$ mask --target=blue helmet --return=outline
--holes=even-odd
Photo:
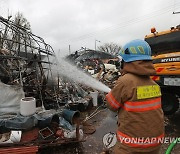
[[[146,41],[137,39],[137,40],[130,41],[130,42],[126,44],[122,49],[121,47],[120,54],[120,55],[125,62],[130,62],[140,60],[152,60],[151,53],[151,49],[149,45]]]

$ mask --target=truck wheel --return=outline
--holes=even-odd
[[[163,94],[162,95],[162,108],[165,115],[169,115],[173,114],[178,110],[179,106],[179,101],[175,94],[165,93]]]

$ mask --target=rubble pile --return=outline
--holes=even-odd
[[[111,87],[110,88],[114,86],[115,82],[119,77],[121,75],[120,70],[120,63],[117,58],[112,60],[113,59],[105,59],[105,60],[100,58],[96,59],[92,59],[86,58],[88,59],[81,60],[80,62],[75,59],[76,65],[82,69],[86,72],[90,74],[93,77],[97,79],[109,87]]]
[[[47,145],[56,145],[73,142],[78,142],[83,140],[83,131],[79,127],[80,123],[79,120],[80,114],[74,113],[74,111],[70,110],[78,101],[86,109],[91,98],[85,98],[86,94],[81,87],[73,83],[62,81],[59,76],[55,83],[52,71],[52,59],[56,58],[51,46],[45,43],[43,39],[33,34],[27,29],[7,19],[0,17],[0,25],[1,29],[0,36],[0,57],[1,61],[0,68],[0,87],[1,91],[0,110],[0,151],[7,147],[11,147],[22,146],[26,147],[30,145],[41,147]]]
[[[84,141],[84,132],[83,125],[89,127],[86,121],[100,112],[100,111],[95,112],[87,117],[83,112],[87,111],[95,107],[104,105],[104,93],[99,92],[97,98],[93,98],[91,94],[94,90],[94,89],[78,84],[72,81],[71,82],[64,78],[59,76],[53,77],[52,62],[56,57],[51,46],[45,43],[43,39],[33,34],[27,29],[7,19],[0,17],[0,26],[2,30],[0,33],[0,57],[1,61],[0,66],[0,87],[1,91],[0,108],[0,151],[7,147],[18,146],[28,147],[29,145],[37,147],[51,146],[67,143]],[[79,61],[74,61],[75,64],[87,73],[109,86],[112,87],[120,74],[118,67],[113,64],[107,64],[100,58],[82,59]],[[96,130],[92,127],[90,132],[94,132]],[[98,99],[95,106],[94,99]]]

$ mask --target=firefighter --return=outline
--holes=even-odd
[[[161,106],[161,94],[160,87],[149,77],[155,74],[155,70],[153,66],[151,55],[151,49],[149,45],[146,41],[140,40],[133,40],[126,44],[120,51],[120,55],[123,60],[122,72],[122,76],[119,78],[114,87],[106,96],[107,104],[108,108],[118,113],[118,119],[117,142],[114,148],[114,154],[159,154],[161,145],[164,135],[164,116]]]

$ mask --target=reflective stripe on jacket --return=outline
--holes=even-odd
[[[116,100],[113,96],[111,92],[109,92],[106,96],[106,98],[109,104],[113,109],[117,109],[122,106],[122,104]]]
[[[114,98],[111,92],[109,92],[106,96],[106,98],[109,104],[112,108],[117,109],[120,107],[122,107],[124,110],[134,112],[140,112],[152,110],[156,109],[161,108],[161,99],[160,97],[151,99],[149,100],[132,102],[128,101],[123,104],[123,105]]]
[[[123,108],[124,109],[127,111],[138,112],[148,111],[153,110],[160,108],[161,108],[161,98],[159,98],[161,97],[149,100],[137,102],[125,102]]]

